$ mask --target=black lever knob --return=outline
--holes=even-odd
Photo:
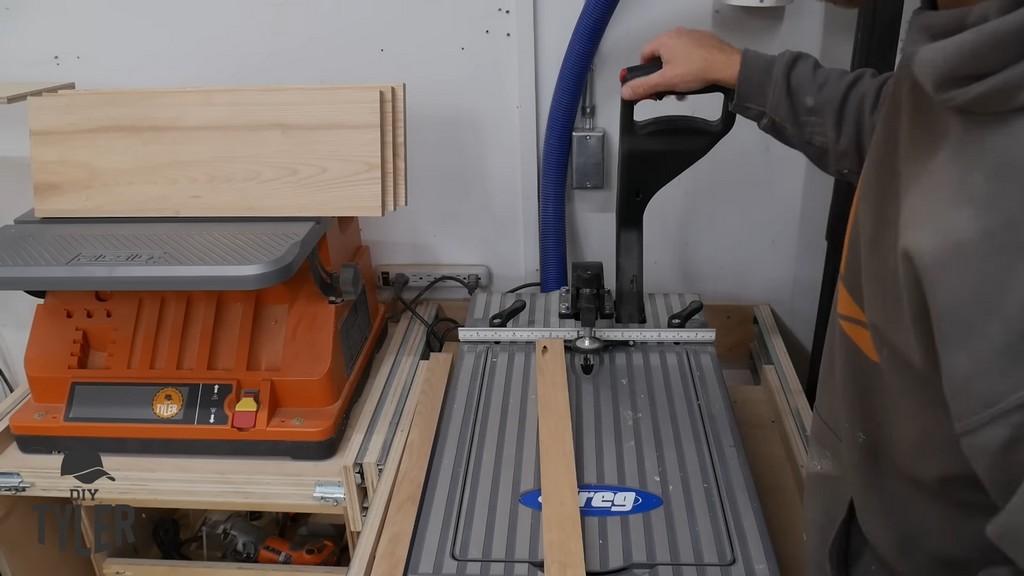
[[[517,299],[508,307],[492,315],[489,320],[490,327],[507,327],[511,321],[526,309],[527,305],[525,300]]]
[[[671,315],[668,320],[669,328],[682,328],[686,326],[688,322],[698,315],[703,309],[703,302],[696,300],[691,302],[683,309]]]

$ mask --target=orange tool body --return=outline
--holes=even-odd
[[[323,459],[335,453],[348,411],[368,373],[387,326],[384,306],[378,302],[369,249],[363,245],[355,218],[332,219],[312,256],[286,282],[255,290],[205,291],[50,291],[36,309],[24,362],[32,397],[11,417],[10,425],[21,449],[30,452],[62,451],[79,447],[104,452],[179,453],[247,455],[283,455],[305,459]],[[316,277],[317,269],[333,272],[355,265],[360,286],[357,296],[330,301]]]
[[[276,536],[269,536],[260,546],[256,561],[265,564],[282,564],[328,566],[337,566],[340,561],[340,550],[331,542],[326,540],[304,545],[289,541]]]

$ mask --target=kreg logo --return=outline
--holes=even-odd
[[[619,516],[648,512],[657,509],[663,504],[663,500],[657,495],[641,490],[605,485],[581,485],[578,490],[580,511],[582,516],[594,516],[598,517]],[[541,510],[542,499],[540,490],[532,490],[522,494],[519,499],[521,504],[534,510]]]

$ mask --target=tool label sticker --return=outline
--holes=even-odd
[[[166,387],[157,392],[152,401],[152,408],[155,415],[162,419],[171,419],[180,413],[184,405],[184,399],[180,390],[172,387]]]
[[[582,516],[601,517],[620,516],[644,513],[657,509],[663,505],[662,498],[652,493],[636,489],[607,485],[581,485],[578,490],[579,506]],[[537,489],[522,493],[519,498],[520,504],[534,510],[541,510],[542,502],[541,491]]]

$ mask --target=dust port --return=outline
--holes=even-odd
[[[112,293],[108,291],[96,291],[95,294],[95,299],[99,302],[108,302],[112,297]]]

